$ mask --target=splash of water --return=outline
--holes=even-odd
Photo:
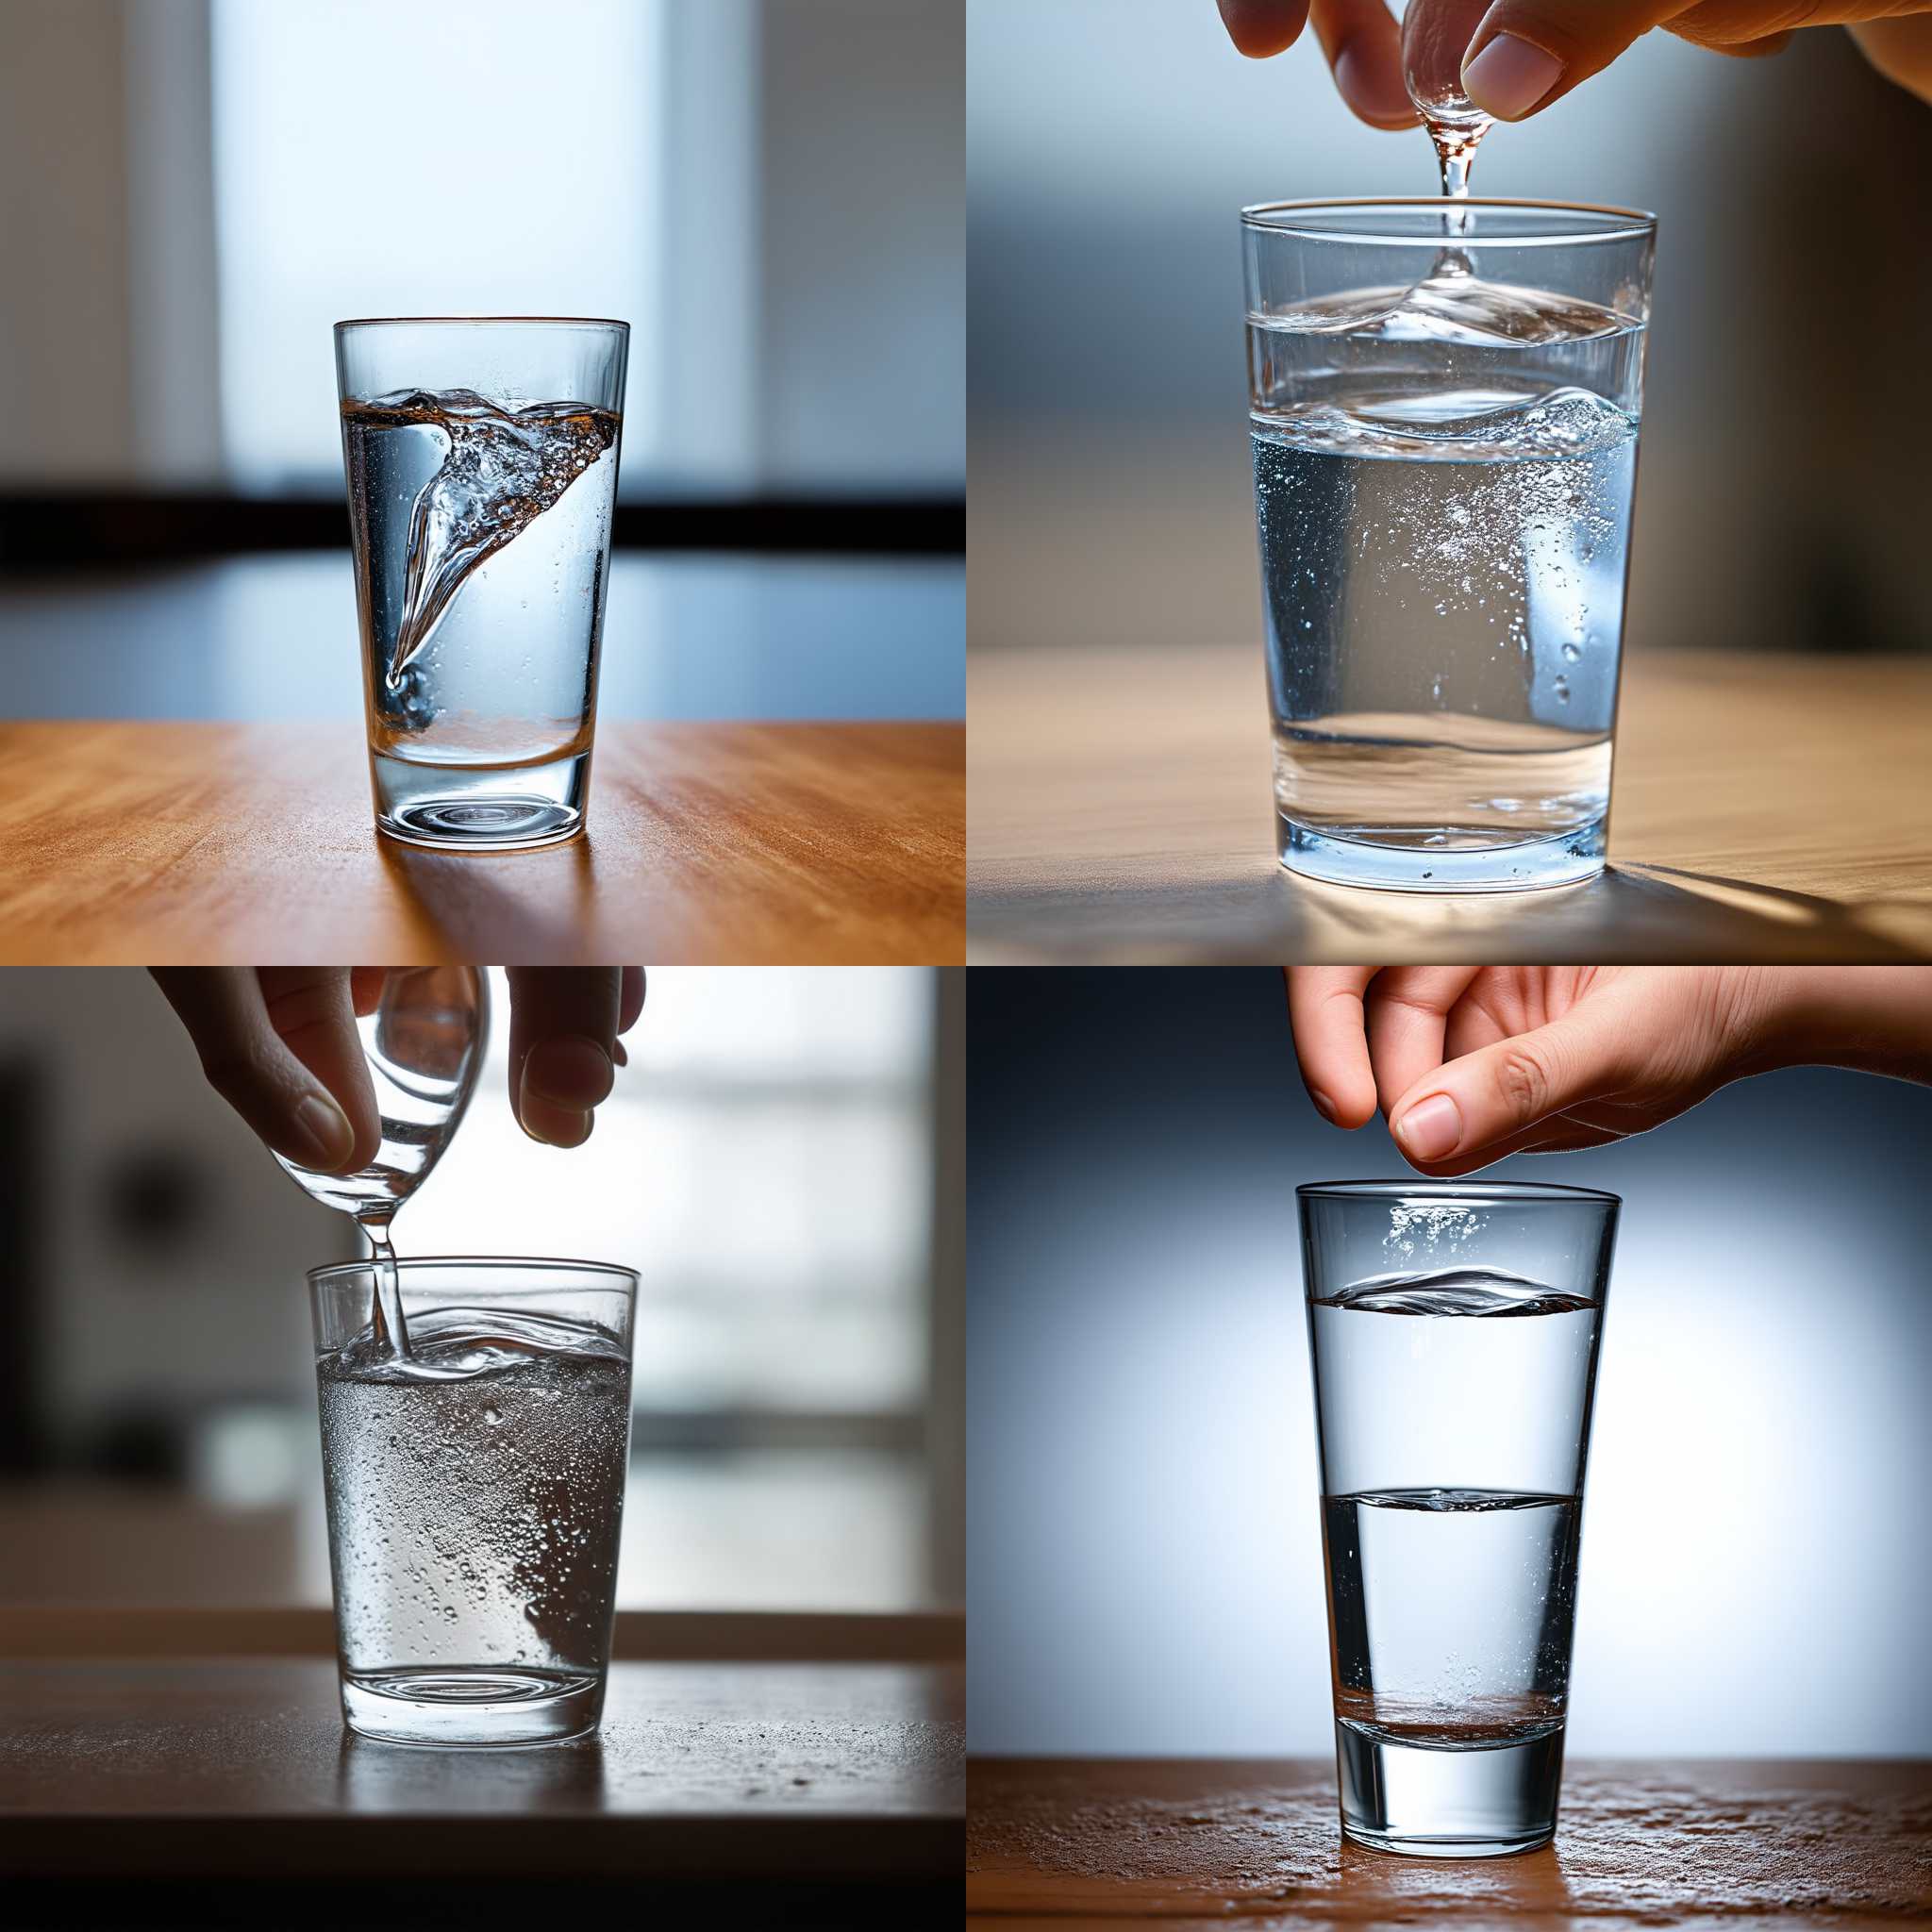
[[[344,403],[343,414],[366,428],[439,430],[449,445],[441,465],[416,496],[410,514],[403,611],[385,680],[391,692],[399,691],[409,662],[427,645],[454,598],[472,574],[558,502],[573,482],[614,446],[620,425],[616,413],[576,401],[535,402],[513,408],[491,401],[472,390],[400,391],[365,402]]]

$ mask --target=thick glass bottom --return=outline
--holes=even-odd
[[[1598,876],[1604,869],[1607,848],[1606,821],[1601,819],[1552,837],[1517,843],[1458,848],[1450,842],[1429,845],[1426,833],[1411,827],[1382,831],[1366,826],[1352,838],[1301,824],[1277,810],[1277,850],[1282,866],[1301,875],[1342,886],[1426,893],[1475,893],[1529,891],[1578,884]]]
[[[594,1730],[600,1719],[605,1687],[600,1674],[492,1665],[450,1664],[343,1674],[341,1687],[345,1722],[359,1735],[395,1743],[464,1748],[524,1746],[558,1742]]]
[[[1525,1741],[1448,1749],[1394,1743],[1338,1720],[1337,1747],[1343,1837],[1369,1849],[1412,1856],[1464,1858],[1506,1856],[1537,1848],[1554,1837],[1564,1745],[1561,1726]]]
[[[590,762],[588,750],[541,764],[499,768],[453,766],[415,762],[371,751],[371,769],[378,831],[393,841],[441,851],[515,851],[558,843],[576,836],[585,826]]]

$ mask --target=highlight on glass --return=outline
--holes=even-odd
[[[378,1259],[316,1270],[308,1274],[314,1323],[324,1470],[343,1719],[357,1733],[394,1742],[461,1746],[555,1743],[596,1729],[605,1701],[631,1421],[631,1358],[637,1275],[628,1269],[590,1262],[471,1257],[390,1261],[405,1320],[389,1325],[377,1317]]]
[[[377,828],[389,838],[439,850],[502,851],[562,842],[585,829],[629,334],[625,322],[542,318],[363,320],[336,325],[336,355],[362,650],[369,755]]]
[[[1620,1202],[1615,1196],[1570,1187],[1391,1181],[1313,1184],[1298,1189],[1317,1420],[1341,1829],[1346,1839],[1380,1851],[1464,1858],[1524,1851],[1548,1841],[1556,1830],[1568,1698],[1587,1455],[1599,1346]]]
[[[1251,208],[1242,216],[1254,466],[1274,736],[1277,855],[1291,871],[1335,883],[1427,892],[1517,891],[1591,879],[1605,861],[1655,233],[1654,218],[1633,210],[1482,200],[1289,202]]]

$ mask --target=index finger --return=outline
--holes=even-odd
[[[589,1137],[592,1109],[608,1096],[614,1076],[614,1050],[626,1001],[624,968],[508,968],[511,990],[509,1091],[513,1111],[525,1132],[557,1146],[576,1146]]]
[[[1378,1098],[1368,1044],[1364,994],[1379,969],[1374,967],[1284,968],[1292,1031],[1302,1076],[1319,1110],[1337,1125],[1355,1129],[1374,1117]]]
[[[1300,37],[1309,11],[1308,0],[1218,0],[1221,15],[1237,48],[1251,58],[1264,58],[1282,53]]]

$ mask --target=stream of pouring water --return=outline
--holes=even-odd
[[[372,1311],[372,1333],[378,1347],[393,1359],[408,1359],[410,1353],[407,1324],[400,1297],[400,1285],[391,1230],[391,1216],[359,1215],[358,1221],[371,1244],[374,1278]]]

